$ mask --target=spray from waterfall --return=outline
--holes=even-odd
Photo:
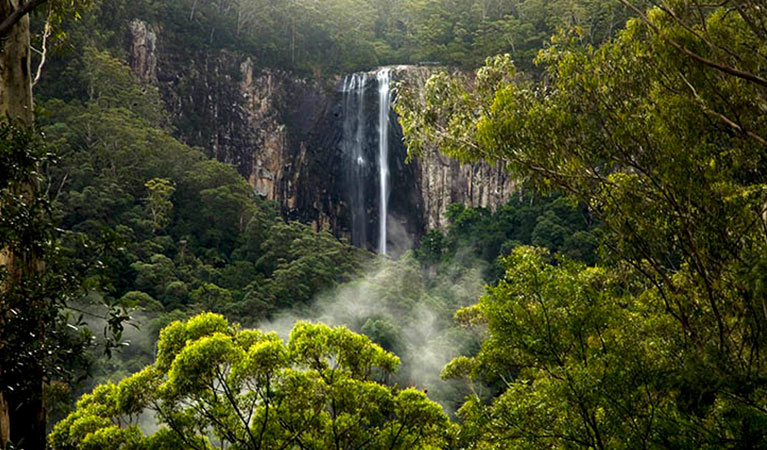
[[[390,177],[388,160],[389,144],[389,117],[391,109],[391,93],[390,89],[391,73],[389,69],[382,69],[377,74],[377,78],[379,86],[379,150],[378,154],[379,170],[379,242],[378,249],[380,254],[387,254],[387,226],[389,191],[389,177]]]

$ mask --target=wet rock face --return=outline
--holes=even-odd
[[[380,82],[374,73],[364,73],[345,77],[340,84],[334,101],[335,121],[334,127],[341,126],[340,140],[334,143],[340,158],[340,176],[335,179],[342,181],[334,190],[342,195],[340,212],[342,223],[350,225],[352,243],[375,250],[380,244],[381,185],[380,154],[381,107]],[[423,210],[417,164],[405,164],[407,152],[402,142],[402,132],[395,113],[384,106],[384,111],[388,111],[386,122],[388,149],[386,160],[390,175],[387,184],[387,250],[395,255],[413,246],[414,240],[424,233]]]
[[[302,221],[351,240],[354,214],[351,202],[355,191],[364,191],[364,239],[356,244],[374,250],[378,239],[378,178],[377,159],[378,95],[375,76],[369,78],[363,119],[367,128],[362,183],[351,185],[349,175],[353,164],[344,141],[344,97],[339,80],[324,82],[299,78],[285,72],[257,69],[257,63],[250,56],[224,51],[193,53],[182,43],[167,39],[145,22],[133,21],[129,27],[130,64],[142,82],[158,86],[175,125],[177,137],[187,144],[201,148],[221,161],[233,164],[250,183],[256,193],[279,204],[285,217]],[[389,143],[390,188],[388,225],[390,249],[395,254],[413,245],[427,229],[447,226],[445,212],[449,203],[462,202],[470,205],[493,208],[509,199],[513,185],[502,170],[483,164],[463,166],[434,150],[420,160],[406,165],[407,150],[402,143],[402,132],[394,113],[390,112]],[[423,85],[431,69],[402,66],[391,69],[394,79]]]
[[[493,209],[507,202],[515,190],[515,184],[502,167],[495,167],[485,163],[461,165],[456,161],[441,154],[433,149],[420,160],[420,177],[422,185],[422,193],[425,206],[425,219],[429,228],[443,228],[448,225],[446,216],[447,206],[453,203],[463,203],[470,206]]]

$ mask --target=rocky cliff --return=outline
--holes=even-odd
[[[423,204],[422,217],[428,229],[443,228],[448,225],[446,215],[448,205],[455,203],[462,203],[470,206],[493,209],[507,202],[515,190],[516,184],[502,167],[493,166],[487,163],[461,164],[456,160],[448,157],[435,148],[430,148],[415,163],[418,168],[418,185]],[[395,69],[395,78],[422,89],[429,78],[434,72],[434,68],[426,67],[400,66]]]
[[[349,237],[352,222],[348,186],[343,172],[349,168],[343,153],[343,98],[338,79],[321,81],[297,77],[288,73],[260,68],[250,56],[222,50],[198,52],[188,49],[183,43],[163,38],[162,30],[135,19],[129,26],[127,44],[132,68],[141,81],[158,86],[175,125],[179,139],[191,145],[201,147],[219,160],[233,164],[250,183],[258,194],[279,204],[285,217],[300,220],[331,231],[336,235]],[[390,160],[391,184],[389,223],[395,246],[408,247],[427,229],[447,226],[445,212],[449,204],[459,202],[474,206],[493,208],[507,201],[514,187],[502,169],[483,164],[463,166],[434,150],[418,161],[405,165],[406,150],[402,144],[401,130],[392,116]],[[395,79],[403,79],[410,83],[425,83],[430,69],[401,66],[392,69]],[[377,205],[372,197],[368,204],[367,247],[374,249]]]

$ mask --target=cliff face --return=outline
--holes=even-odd
[[[507,202],[515,190],[515,184],[502,167],[494,167],[486,163],[461,165],[456,161],[433,149],[419,161],[421,185],[421,194],[424,200],[424,215],[428,228],[443,228],[448,225],[446,216],[447,206],[453,203],[461,203],[475,207],[481,207],[493,209]]]
[[[141,20],[135,19],[129,25],[130,41],[129,39],[130,53],[130,64],[134,72],[142,83],[157,83],[157,35],[153,27],[147,23]]]
[[[331,227],[332,215],[321,214],[324,210],[319,203],[331,180],[321,174],[332,151],[310,151],[309,142],[316,143],[316,128],[327,121],[330,103],[323,88],[316,83],[295,78],[284,72],[263,70],[257,71],[255,62],[248,56],[227,51],[196,51],[172,39],[163,39],[162,31],[142,21],[135,20],[129,25],[127,43],[131,67],[142,82],[155,84],[159,89],[176,129],[176,137],[189,145],[199,147],[220,161],[232,164],[249,181],[257,193],[280,204],[286,216]]]
[[[434,147],[426,151],[416,163],[419,191],[423,202],[422,219],[428,229],[443,229],[449,224],[446,215],[448,205],[455,203],[462,203],[469,206],[494,209],[508,201],[516,188],[516,184],[502,167],[497,167],[486,163],[460,164],[457,160],[447,157]],[[422,89],[430,76],[434,73],[433,69],[425,67],[401,66],[395,69],[395,76],[409,85]]]
[[[132,68],[142,82],[158,85],[177,130],[177,137],[188,144],[202,148],[221,161],[233,164],[250,183],[256,193],[279,204],[285,217],[307,222],[340,236],[350,237],[351,223],[350,189],[359,188],[348,186],[349,161],[343,147],[344,98],[337,79],[327,83],[299,78],[284,72],[257,69],[257,63],[250,56],[223,51],[194,53],[178,42],[163,38],[162,31],[136,19],[130,24],[127,42]],[[504,203],[511,195],[513,185],[502,169],[482,164],[463,166],[434,150],[418,161],[405,165],[406,151],[395,115],[391,112],[390,155],[391,188],[388,225],[393,246],[408,247],[428,228],[446,227],[446,205],[457,202],[492,208]],[[375,248],[378,215],[376,197],[368,194],[365,205],[367,248]],[[402,66],[393,69],[393,77],[422,85],[428,77],[429,69]],[[377,126],[377,112],[366,110],[364,119],[373,131]],[[374,190],[375,176],[372,172],[360,189]],[[373,155],[366,155],[366,159],[374,161]]]

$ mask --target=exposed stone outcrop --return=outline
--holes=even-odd
[[[164,39],[160,32],[154,57],[157,62],[157,84],[176,129],[176,137],[189,145],[199,147],[218,160],[232,164],[252,185],[256,193],[279,204],[285,217],[315,224],[316,228],[328,229],[340,236],[344,234],[344,225],[338,221],[338,199],[335,172],[337,165],[334,143],[340,138],[333,114],[334,88],[280,71],[259,68],[251,56],[225,50],[194,52],[182,43]],[[132,69],[138,73],[141,65]]]
[[[447,206],[453,203],[463,203],[470,206],[493,209],[507,202],[510,198],[515,188],[515,184],[502,167],[496,167],[483,163],[460,165],[457,161],[446,156],[435,150],[431,150],[418,161],[422,188],[421,192],[424,198],[424,213],[428,228],[443,228],[448,225],[446,216]]]
[[[130,42],[129,62],[133,70],[141,82],[154,85],[157,81],[157,35],[152,26],[146,22],[136,19],[129,24]]]
[[[254,72],[254,65],[252,59],[248,58],[241,65],[242,76],[241,91],[244,102],[243,107],[249,128],[255,132],[254,148],[249,149],[253,155],[253,165],[249,175],[249,182],[257,193],[265,198],[274,199],[278,198],[279,190],[278,180],[282,179],[286,144],[286,135],[285,126],[279,122],[276,112],[275,97],[274,93],[284,86],[278,86],[278,81],[272,72],[258,77]]]
[[[200,147],[221,161],[233,164],[250,183],[256,193],[279,204],[285,217],[314,224],[317,229],[327,229],[339,236],[348,236],[351,228],[351,209],[349,205],[349,186],[345,186],[344,170],[349,170],[343,149],[343,96],[338,87],[338,79],[327,82],[300,78],[285,72],[258,68],[257,62],[250,56],[227,51],[193,52],[181,43],[163,39],[162,33],[144,22],[136,20],[129,25],[129,45],[131,66],[141,81],[158,86],[177,130],[177,137],[188,144]],[[462,166],[436,151],[429,152],[423,159],[407,164],[400,126],[392,116],[390,160],[391,184],[389,227],[397,240],[417,239],[427,228],[446,226],[445,212],[448,204],[460,202],[473,206],[493,208],[509,199],[513,186],[503,170],[484,164]],[[408,66],[392,67],[394,78],[422,85],[434,69]],[[376,198],[372,195],[368,204],[368,248],[375,248],[377,211]],[[367,118],[373,131],[377,125],[377,112],[373,109]],[[375,176],[371,174],[369,190],[374,190]],[[375,102],[376,91],[371,89],[371,104]]]
[[[508,201],[515,190],[515,182],[502,167],[497,167],[484,162],[462,165],[456,160],[446,156],[434,148],[430,148],[415,162],[418,168],[419,189],[423,199],[422,217],[427,229],[442,228],[448,226],[446,214],[448,205],[455,203],[462,203],[472,207],[480,207],[494,209]],[[394,70],[395,77],[418,89],[422,89],[431,75],[435,73],[435,67],[397,66]]]

